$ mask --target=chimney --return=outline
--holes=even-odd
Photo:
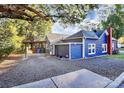
[[[111,55],[112,55],[112,27],[110,27],[106,30],[108,31],[107,42],[107,46],[108,54]]]

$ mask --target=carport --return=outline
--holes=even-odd
[[[73,59],[77,59],[82,58],[83,49],[82,51],[82,49],[83,47],[81,42],[74,42],[70,43],[61,43],[53,45],[55,46],[55,56],[59,57],[60,58],[64,58]]]

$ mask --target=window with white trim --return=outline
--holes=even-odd
[[[112,51],[114,51],[114,43],[112,43]]]
[[[96,52],[96,44],[88,44],[88,53],[89,55],[97,53]]]
[[[102,44],[102,53],[108,52],[107,51],[107,44]]]

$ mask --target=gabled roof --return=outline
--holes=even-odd
[[[49,33],[46,37],[48,38],[49,42],[54,43],[60,40],[62,40],[68,36],[69,35],[61,34],[53,33]]]
[[[89,31],[81,30],[80,31],[64,39],[71,39],[78,38],[82,38],[84,36],[86,38],[98,39],[98,37],[93,31]]]
[[[105,30],[100,30],[102,31],[97,31],[95,32],[98,37],[99,37],[103,34]]]
[[[95,33],[98,37],[99,39],[103,36],[104,32],[107,36],[108,35],[108,31],[106,30],[101,30],[99,31],[95,31]]]
[[[116,41],[118,40],[112,37],[112,40]]]

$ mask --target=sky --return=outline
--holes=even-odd
[[[113,9],[113,5],[108,5],[102,4],[104,5],[100,5],[99,10],[94,9],[94,10],[89,11],[89,12],[86,17],[81,24],[84,26],[85,24],[86,26],[88,22],[93,23],[100,24],[98,23],[102,20],[106,20],[107,16],[111,13],[110,11],[112,7]],[[52,32],[54,33],[67,34],[71,35],[71,34],[75,33],[81,29],[82,28],[78,28],[80,27],[79,24],[77,24],[74,26],[70,26],[66,28],[66,29],[61,26],[57,21],[53,26],[52,28]],[[103,10],[107,11],[104,13],[101,11]],[[105,14],[106,13],[108,14]]]
[[[55,22],[52,28],[52,32],[54,33],[67,34],[71,35],[71,34],[75,33],[80,30],[78,23],[77,25],[76,23],[74,27],[74,25],[72,26],[67,27],[66,29],[61,26],[57,21],[56,24]],[[83,20],[86,21],[90,21],[88,20],[92,21],[90,20],[96,20],[97,16],[96,12],[93,10],[94,11],[89,11],[89,12],[85,19]]]

